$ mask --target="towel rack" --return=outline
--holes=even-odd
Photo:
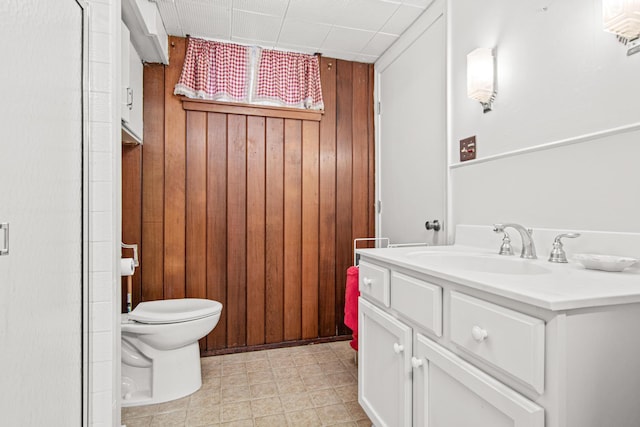
[[[409,247],[414,247],[429,246],[429,244],[425,242],[416,242],[414,243],[407,243],[393,244],[389,244],[388,247],[390,248]]]
[[[377,238],[358,238],[354,239],[353,250],[354,262],[353,266],[358,266],[359,257],[356,253],[358,243],[365,241],[371,241],[380,242],[384,244],[383,248],[413,247],[418,246],[429,246],[428,243],[423,242],[409,243],[391,244],[390,239],[386,237],[381,237]]]
[[[381,247],[389,247],[390,243],[390,239],[385,237],[381,237],[383,238],[358,238],[354,239],[353,249],[354,261],[354,266],[357,266],[359,257],[356,253],[357,247],[358,242],[369,241],[374,241],[382,243],[386,245]]]

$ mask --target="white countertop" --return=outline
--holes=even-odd
[[[640,267],[636,266],[623,272],[610,272],[589,270],[570,260],[568,264],[556,264],[548,262],[545,256],[535,260],[520,259],[517,255],[511,257],[513,262],[529,263],[549,270],[544,274],[505,274],[488,271],[470,271],[439,263],[437,257],[432,261],[427,257],[417,258],[411,255],[419,251],[444,253],[451,252],[471,254],[477,254],[484,259],[491,258],[502,261],[505,257],[483,248],[459,245],[449,246],[408,247],[373,249],[359,249],[360,260],[385,262],[438,278],[446,280],[549,310],[557,311],[591,307],[640,302]]]

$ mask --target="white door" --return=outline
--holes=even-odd
[[[412,423],[411,410],[412,404],[411,367],[410,362],[412,347],[411,328],[395,319],[361,298],[359,298],[359,308],[358,395],[360,404],[376,427],[411,427]]]
[[[378,197],[380,209],[378,219],[378,237],[389,237],[392,243],[404,243],[425,242],[431,244],[442,244],[446,241],[444,228],[438,232],[426,229],[425,222],[437,220],[444,225],[446,206],[446,170],[447,166],[446,117],[446,27],[443,1],[438,0],[430,6],[405,35],[376,62],[377,91],[380,108],[377,124],[378,128]]]
[[[544,410],[533,402],[466,362],[421,334],[416,334],[413,363],[414,369],[414,427],[544,427]]]
[[[9,253],[0,257],[0,418],[0,424],[10,426],[79,426],[82,421],[82,333],[83,233],[82,214],[83,150],[83,9],[75,0],[5,0],[0,3],[0,34],[3,60],[0,69],[0,223],[9,223]],[[0,246],[5,235],[0,231]]]

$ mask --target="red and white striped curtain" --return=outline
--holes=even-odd
[[[319,62],[317,56],[290,52],[277,51],[190,38],[181,76],[173,93],[193,98],[265,105],[281,106],[305,109],[321,110],[324,108],[320,83]]]

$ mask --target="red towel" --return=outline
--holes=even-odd
[[[347,274],[345,296],[344,319],[344,324],[353,331],[353,339],[350,344],[353,349],[357,351],[358,349],[358,298],[360,294],[359,289],[359,270],[357,266],[348,267]]]

